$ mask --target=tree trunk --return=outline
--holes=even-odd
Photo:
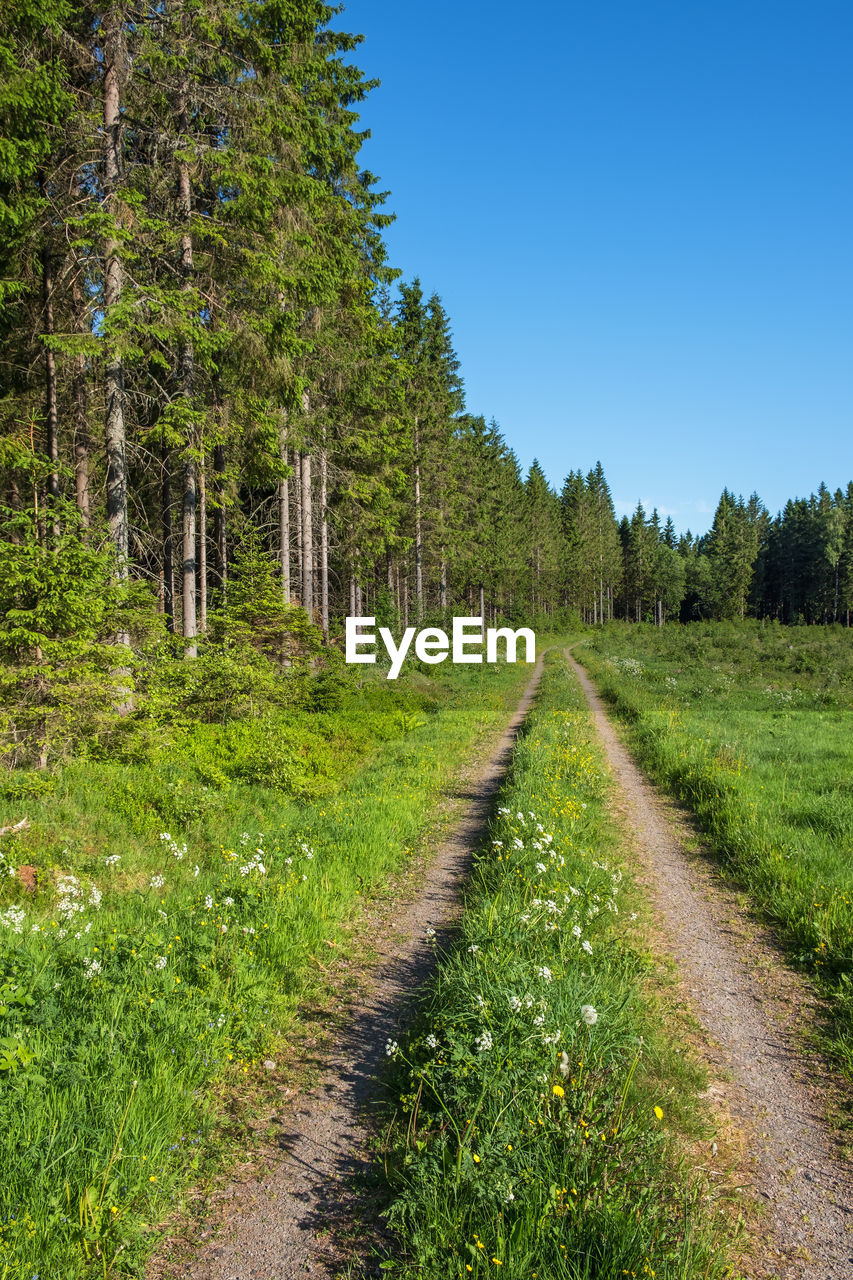
[[[117,575],[122,581],[128,577],[129,530],[128,515],[124,372],[122,359],[110,338],[104,366],[105,415],[106,481],[106,502],[109,531],[117,553]],[[120,174],[120,74],[124,53],[123,25],[121,13],[113,8],[106,16],[103,32],[104,67],[103,112],[103,189],[102,204],[109,218],[116,220],[116,191]],[[112,229],[108,227],[104,245],[104,320],[107,325],[122,297],[123,273],[118,240]],[[129,644],[129,636],[122,634],[116,637],[119,643]]]
[[[443,615],[447,610],[447,566],[444,548],[441,549],[439,590],[440,600],[440,609]]]
[[[185,657],[194,659],[197,655],[196,630],[196,562],[195,555],[196,533],[196,464],[193,456],[187,456],[184,466],[182,513],[182,567],[183,571],[182,612],[182,632],[185,642]]]
[[[206,539],[207,517],[206,490],[206,476],[204,455],[199,463],[199,551],[198,574],[199,606],[199,626],[202,634],[206,633],[207,621],[207,546]]]
[[[416,422],[414,433],[414,489],[415,511],[415,579],[416,603],[418,622],[423,618],[423,562],[421,511],[421,499],[419,437],[418,427]]]
[[[195,443],[192,428],[184,468],[183,501],[183,552],[182,630],[186,643],[185,658],[197,657],[197,616],[196,612],[197,590],[196,535],[197,463],[192,453]],[[180,267],[183,291],[188,292],[192,289],[193,259],[193,246],[189,222],[191,214],[191,189],[188,163],[181,159],[178,164],[178,216],[183,225],[180,240]],[[190,340],[183,344],[180,357],[180,395],[190,405],[194,386],[194,347]],[[189,125],[188,114],[188,86],[185,81],[180,88],[177,105],[179,144],[184,144]]]
[[[175,606],[175,586],[173,541],[171,503],[171,462],[167,446],[162,442],[161,447],[161,524],[164,588],[164,610],[168,631],[173,635],[175,630],[174,612]]]
[[[74,429],[75,500],[83,527],[89,527],[90,520],[89,471],[90,438],[89,433],[86,357],[81,353],[75,357],[73,381]],[[73,288],[73,295],[75,318],[75,329],[79,335],[85,333],[85,321],[82,294],[79,282],[75,281]]]
[[[329,592],[328,547],[327,490],[327,451],[324,445],[320,453],[320,565],[321,591],[321,618],[324,640],[328,645],[329,633]]]
[[[48,477],[48,502],[53,508],[53,537],[58,540],[59,527],[56,517],[55,505],[59,497],[58,450],[58,420],[56,362],[55,355],[48,340],[45,346],[45,407],[46,429],[46,451],[51,464],[51,471]],[[50,251],[46,246],[42,251],[42,282],[45,337],[49,340],[54,333],[53,286],[52,266]]]
[[[314,604],[314,571],[311,475],[311,455],[307,452],[302,459],[301,477],[302,505],[302,521],[303,569],[302,584],[303,606],[313,620]]]
[[[479,614],[483,629],[485,629],[485,605],[484,586],[481,581],[479,588]]]
[[[279,482],[278,495],[279,517],[279,544],[282,593],[285,603],[289,603],[291,594],[290,565],[290,506],[289,479],[283,476]],[[284,466],[288,466],[288,450],[285,441],[284,428],[280,436],[280,457]]]
[[[225,503],[225,470],[226,462],[225,445],[219,444],[214,447],[213,459],[215,478],[216,508],[214,518],[214,532],[216,548],[216,570],[222,606],[226,603],[227,589],[227,527]]]
[[[298,449],[294,454],[294,477],[296,529],[297,533],[297,571],[300,596],[300,603],[304,604],[304,555],[303,532],[302,497],[302,457]]]

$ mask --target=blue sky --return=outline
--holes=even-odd
[[[620,515],[642,501],[672,515],[678,529],[706,530],[722,488],[759,493],[771,511],[825,482],[833,489],[853,478],[853,75],[853,4],[838,1],[602,0],[534,7],[499,0],[454,4],[444,0],[350,0],[336,25],[366,35],[355,60],[382,84],[364,105],[361,122],[374,133],[361,155],[390,191],[389,209],[398,215],[387,236],[392,263],[441,295],[451,319],[470,411],[494,416],[525,467],[537,455],[555,487],[569,470],[602,461]]]

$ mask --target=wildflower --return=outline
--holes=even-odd
[[[552,971],[546,966],[541,966],[537,968],[537,976],[543,980],[549,983],[552,981]]]
[[[89,903],[97,909],[99,907],[102,897],[102,892],[97,887],[93,885],[90,892]]]
[[[105,858],[105,864],[108,866],[112,866],[116,864],[120,859],[121,855],[113,854]]]
[[[385,1052],[387,1057],[394,1057],[399,1050],[399,1046],[396,1040],[390,1038],[386,1040]]]
[[[598,1013],[592,1005],[586,1004],[581,1007],[581,1017],[584,1023],[589,1026],[595,1025],[598,1020]]]
[[[521,1000],[517,996],[513,995],[509,997],[510,1009],[514,1012],[520,1011],[521,1007]]]
[[[540,862],[536,862],[536,869],[540,874],[544,874],[547,870],[546,865]]]
[[[425,931],[425,938],[430,939],[436,937],[436,930],[431,927],[427,927]]]
[[[524,848],[523,842],[518,838],[514,838],[513,844],[515,849],[519,850],[523,850]]]
[[[579,939],[581,937],[582,933],[580,926],[576,925],[572,929],[572,933],[574,937]]]
[[[663,1120],[663,1111],[660,1106],[656,1105],[654,1108],[654,1114],[658,1120]]]
[[[434,1034],[429,1034],[426,1038],[425,1044],[426,1042],[427,1047],[434,1050],[438,1047],[438,1041]]]
[[[561,1075],[565,1078],[569,1072],[569,1060],[566,1052],[561,1052],[558,1059],[558,1069]]]
[[[224,904],[228,906],[234,905],[234,898],[229,896],[224,898]]]
[[[481,1160],[480,1156],[476,1153],[472,1153],[472,1157],[474,1162],[480,1164]]]
[[[160,956],[155,962],[155,968],[161,970],[166,967],[167,961],[167,956]]]
[[[213,909],[214,901],[211,895],[207,895],[205,899],[205,909],[209,911]]]
[[[193,874],[194,878],[198,877],[198,876],[200,872],[200,867],[197,865],[195,865]]]
[[[533,1026],[540,1026],[544,1025],[545,1019],[545,1014],[540,1014],[533,1018]]]
[[[562,1086],[556,1084],[552,1086],[552,1091],[553,1095],[559,1098],[563,1098],[565,1096],[565,1092]]]
[[[152,877],[150,883],[150,887],[154,889],[162,888],[164,884],[164,877],[158,874]]]
[[[477,994],[475,997],[475,1003],[477,1007],[481,1009],[485,1007],[485,1001],[481,995]]]
[[[542,1043],[546,1046],[552,1046],[556,1044],[561,1037],[561,1031],[558,1029],[555,1033],[542,1036]]]
[[[475,1039],[475,1045],[479,1053],[486,1052],[492,1049],[493,1045],[493,1040],[490,1031],[486,1029]]]
[[[522,822],[523,824],[524,820],[524,816],[523,813],[519,811],[516,816],[518,821]]]
[[[84,957],[83,961],[84,969],[84,976],[89,980],[102,971],[102,965],[100,961],[95,958]]]
[[[588,954],[592,955],[592,947],[588,940],[584,940],[581,945],[582,950],[583,950]]]
[[[21,934],[24,921],[26,917],[24,912],[20,907],[11,906],[4,912],[0,913],[0,924],[9,929],[16,934]]]
[[[474,954],[481,948],[476,944],[471,944],[467,949],[468,953]]]

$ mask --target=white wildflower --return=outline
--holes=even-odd
[[[0,913],[0,922],[5,928],[9,929],[16,934],[21,934],[24,921],[26,917],[25,912],[20,908],[15,906],[11,906],[4,912]]]
[[[165,969],[167,962],[167,956],[162,956],[157,958],[154,965],[155,969],[160,970]]]
[[[515,995],[509,996],[509,1003],[510,1009],[514,1012],[520,1011],[522,1004],[520,999]]]
[[[546,865],[540,862],[536,862],[536,870],[541,874],[546,873],[547,869]]]
[[[581,1007],[581,1017],[583,1021],[587,1026],[594,1026],[598,1020],[598,1013],[592,1005],[586,1004]]]
[[[427,1047],[434,1050],[438,1047],[438,1041],[434,1034],[429,1034],[426,1038],[425,1042]]]
[[[105,864],[108,866],[112,866],[116,864],[120,861],[121,855],[113,854],[105,858]]]
[[[546,966],[541,966],[537,968],[537,976],[543,980],[549,983],[552,981],[552,971]]]
[[[479,951],[479,947],[478,944],[471,944],[467,949],[468,953],[473,954]]]
[[[475,1045],[479,1053],[486,1052],[492,1049],[493,1045],[492,1035],[489,1030],[484,1030],[475,1040]]]
[[[164,876],[159,874],[152,877],[150,883],[150,887],[154,889],[162,888],[164,884]]]
[[[588,954],[592,955],[592,947],[588,940],[584,940],[581,945],[582,950],[583,950]]]
[[[385,1052],[387,1057],[394,1057],[399,1050],[399,1046],[396,1040],[390,1038],[386,1040]]]

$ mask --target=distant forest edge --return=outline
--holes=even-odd
[[[526,477],[495,423],[467,413],[448,317],[438,296],[425,297],[418,281],[395,286],[382,236],[389,221],[374,176],[359,167],[358,105],[373,85],[350,60],[360,38],[329,29],[336,9],[320,3],[257,0],[249,6],[206,0],[190,5],[9,0],[0,19],[0,653],[5,659],[4,691],[24,706],[5,728],[13,745],[51,700],[107,672],[130,688],[135,653],[198,657],[200,643],[256,650],[279,665],[330,640],[345,613],[373,613],[392,626],[459,611],[530,622],[575,612],[588,622],[757,617],[792,623],[849,623],[853,597],[853,486],[790,501],[774,518],[759,501],[722,493],[710,533],[696,540],[641,507],[618,523],[603,469],[570,473],[558,495],[535,462]]]

